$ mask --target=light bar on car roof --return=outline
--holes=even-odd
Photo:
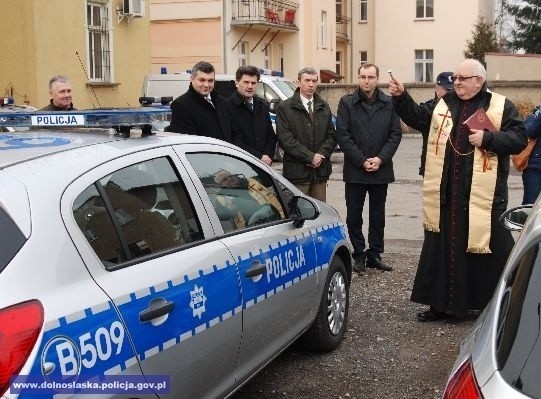
[[[52,112],[48,111],[35,111],[31,112],[25,111],[0,112],[0,126],[13,127],[124,127],[128,127],[150,125],[157,122],[164,122],[170,119],[171,110],[163,108],[142,107],[140,108],[110,109],[78,110]]]
[[[14,99],[11,97],[0,97],[0,106],[5,106],[14,104]]]

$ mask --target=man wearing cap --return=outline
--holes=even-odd
[[[435,86],[434,98],[420,104],[420,107],[434,107],[438,100],[450,91],[454,89],[452,78],[453,72],[441,72],[437,77],[436,81]],[[423,140],[421,158],[421,164],[419,170],[419,175],[424,176],[424,172],[426,159],[427,142],[429,130],[422,133]]]

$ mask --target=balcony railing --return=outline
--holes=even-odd
[[[348,25],[351,19],[352,18],[337,15],[336,18],[336,33],[337,39],[348,40]]]
[[[233,0],[232,18],[231,25],[252,25],[257,24],[271,26],[276,26],[297,29],[296,17],[299,4],[295,2],[286,0]]]

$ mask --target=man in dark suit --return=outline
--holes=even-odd
[[[213,65],[204,61],[200,61],[193,67],[188,91],[174,100],[171,105],[172,115],[170,124],[166,130],[172,132],[181,133],[211,137],[231,142],[233,142],[232,123],[225,99],[217,94],[214,90],[215,80],[215,70]]]
[[[233,143],[238,146],[249,152],[266,164],[271,166],[276,145],[276,136],[272,127],[269,111],[269,107],[266,102],[255,95],[255,91],[260,78],[260,72],[255,66],[244,66],[237,69],[235,78],[237,91],[230,96],[227,101],[233,123],[238,129],[240,133],[233,138]]]
[[[345,183],[345,195],[347,212],[346,221],[350,239],[354,249],[353,255],[354,263],[353,270],[362,275],[366,272],[366,266],[390,272],[392,267],[384,263],[381,258],[384,248],[385,210],[388,187],[395,179],[392,159],[397,150],[402,137],[400,120],[393,108],[391,98],[378,88],[379,68],[373,64],[365,63],[358,68],[359,87],[354,93],[346,95],[339,102],[337,114],[337,140],[344,154],[343,179]],[[368,246],[363,233],[363,210],[367,193],[369,198],[368,223]]]

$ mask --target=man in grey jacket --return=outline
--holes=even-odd
[[[393,108],[391,98],[378,89],[379,69],[376,65],[365,63],[358,69],[359,87],[354,93],[342,97],[338,105],[337,122],[337,140],[344,154],[343,179],[345,183],[345,191],[347,214],[346,221],[351,242],[353,246],[354,270],[362,275],[370,267],[390,272],[393,268],[385,264],[380,257],[384,250],[385,207],[388,184],[394,181],[392,158],[397,150],[402,137],[400,120]],[[364,204],[367,192],[369,196],[368,250],[362,231]]]
[[[281,102],[277,108],[276,123],[277,136],[279,144],[284,151],[283,164],[283,175],[304,193],[322,201],[326,202],[326,183],[332,171],[330,157],[336,145],[336,138],[335,129],[332,122],[332,116],[329,106],[316,92],[318,77],[317,71],[309,66],[299,70],[298,76],[297,89],[292,97]]]

